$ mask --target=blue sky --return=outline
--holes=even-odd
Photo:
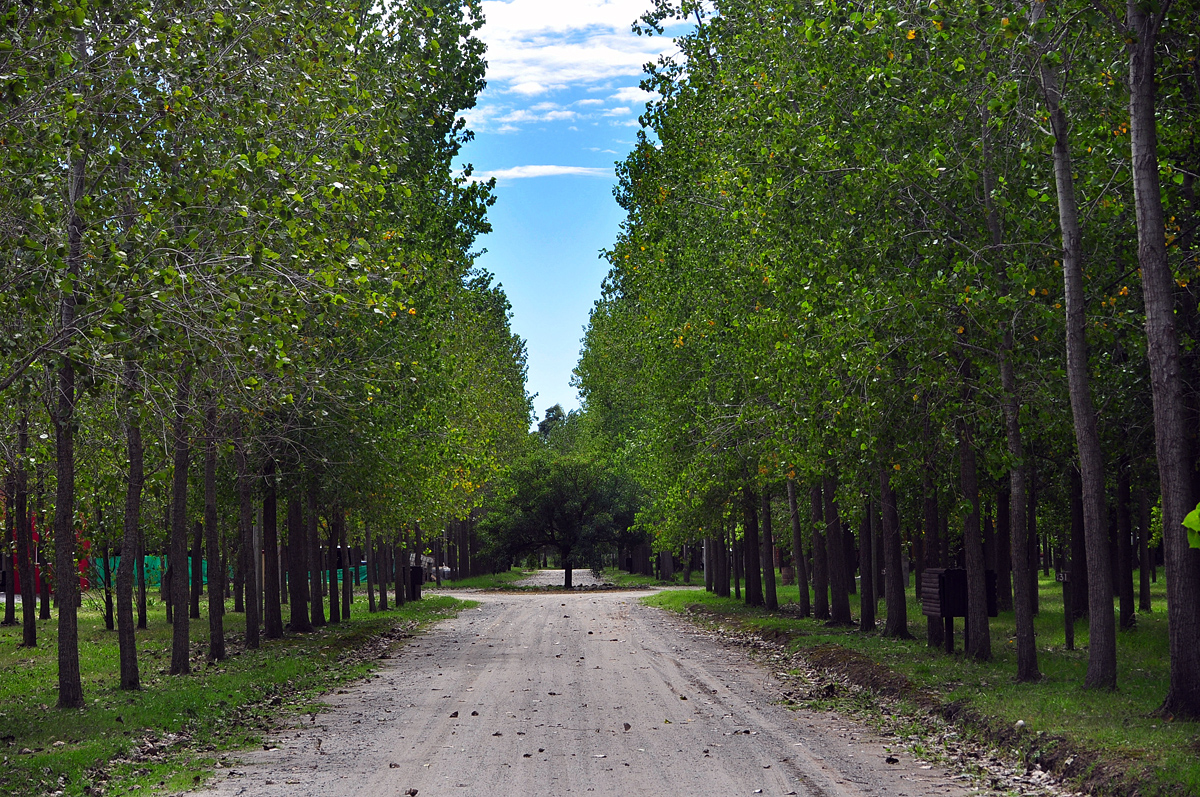
[[[460,160],[474,164],[477,176],[497,178],[496,203],[489,214],[494,231],[479,242],[487,251],[477,263],[495,274],[513,304],[513,330],[527,341],[529,360],[528,392],[537,394],[533,404],[538,415],[557,402],[569,410],[578,407],[578,398],[568,382],[579,353],[581,336],[607,268],[599,253],[614,242],[623,214],[612,197],[615,161],[623,160],[636,138],[637,119],[650,95],[637,88],[644,63],[674,49],[668,37],[637,37],[630,24],[651,6],[650,0],[487,0],[481,4],[487,21],[480,35],[488,46],[488,85],[476,108],[464,115],[477,138],[466,147]]]

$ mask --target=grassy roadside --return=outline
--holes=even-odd
[[[1041,581],[1041,610],[1036,622],[1039,664],[1044,677],[1038,684],[1015,684],[1014,620],[1011,611],[990,620],[993,660],[984,664],[965,660],[961,654],[961,620],[956,625],[956,656],[929,649],[925,643],[925,620],[911,595],[907,610],[909,627],[916,640],[895,640],[789,615],[786,604],[773,614],[698,590],[666,590],[641,599],[647,604],[686,613],[699,620],[732,629],[750,631],[783,644],[817,665],[842,674],[856,653],[902,677],[917,692],[926,692],[965,720],[968,730],[1031,761],[1041,761],[1100,794],[1179,795],[1200,795],[1200,728],[1196,723],[1171,721],[1155,714],[1168,688],[1165,586],[1161,580],[1154,587],[1153,612],[1139,615],[1135,629],[1118,633],[1119,690],[1113,693],[1084,690],[1082,684],[1086,668],[1087,622],[1076,622],[1076,650],[1065,650],[1061,590],[1049,577]],[[796,597],[794,586],[779,590],[781,604]],[[853,614],[858,617],[858,596],[850,596]],[[1020,732],[1012,730],[1018,721],[1026,723]],[[907,707],[915,713],[925,710],[914,704]]]
[[[519,568],[513,568],[496,574],[488,574],[455,580],[443,580],[439,588],[435,583],[431,582],[424,585],[424,589],[495,589],[511,587],[513,583],[529,576],[536,572]]]
[[[95,795],[140,789],[156,794],[196,786],[228,752],[262,743],[263,734],[294,713],[320,711],[315,698],[339,685],[361,678],[376,667],[379,655],[393,644],[437,620],[452,616],[471,603],[436,595],[385,613],[368,614],[364,593],[356,597],[350,620],[305,635],[264,642],[258,651],[243,650],[244,615],[229,613],[224,617],[230,658],[218,663],[207,663],[208,617],[191,621],[192,675],[168,677],[171,631],[161,604],[150,607],[148,629],[137,632],[143,690],[131,693],[119,691],[117,634],[105,630],[100,606],[86,597],[79,616],[80,654],[87,708],[65,711],[54,709],[57,693],[56,620],[39,622],[39,648],[20,649],[21,627],[0,627],[0,793],[8,795]]]

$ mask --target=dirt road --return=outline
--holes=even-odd
[[[253,752],[231,770],[219,770],[205,795],[320,795],[324,797],[394,797],[415,791],[422,797],[445,795],[556,795],[591,792],[606,795],[788,795],[917,797],[972,794],[946,772],[923,767],[899,750],[890,765],[884,741],[863,728],[830,713],[790,710],[774,703],[773,678],[735,649],[724,649],[696,635],[683,619],[638,604],[636,593],[604,592],[577,594],[471,594],[481,604],[404,646],[375,678],[328,698],[329,710],[274,739],[278,749]]]

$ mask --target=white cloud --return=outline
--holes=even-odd
[[[630,108],[626,107],[617,107],[606,110],[603,115],[606,116],[624,116],[630,114],[631,112]]]
[[[575,102],[574,105],[585,106],[592,106],[603,105],[605,101],[598,99],[583,99]]]
[[[471,178],[480,181],[485,181],[493,177],[501,181],[506,180],[553,176],[576,176],[612,178],[613,174],[612,168],[605,168],[574,166],[544,165],[524,165],[510,168],[477,172]]]
[[[491,86],[503,93],[511,92],[531,96],[569,87],[581,87],[612,79],[641,75],[643,64],[676,49],[669,36],[640,37],[632,34],[630,25],[652,6],[646,0],[486,0],[481,5],[486,22],[479,35],[487,45],[488,79]]]
[[[657,93],[646,91],[638,87],[632,87],[619,88],[616,93],[610,95],[609,99],[619,103],[634,104],[644,104],[658,97]]]

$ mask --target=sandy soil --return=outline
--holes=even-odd
[[[608,795],[817,795],[958,796],[974,793],[950,773],[921,764],[862,727],[831,713],[789,709],[774,703],[777,693],[773,677],[738,651],[702,638],[683,619],[637,604],[637,593],[602,592],[579,594],[470,594],[481,606],[442,623],[400,649],[374,678],[328,698],[329,710],[275,737],[270,750],[253,752],[232,769],[218,770],[203,795],[320,795],[324,797],[373,797],[377,795],[555,795],[590,792]]]

